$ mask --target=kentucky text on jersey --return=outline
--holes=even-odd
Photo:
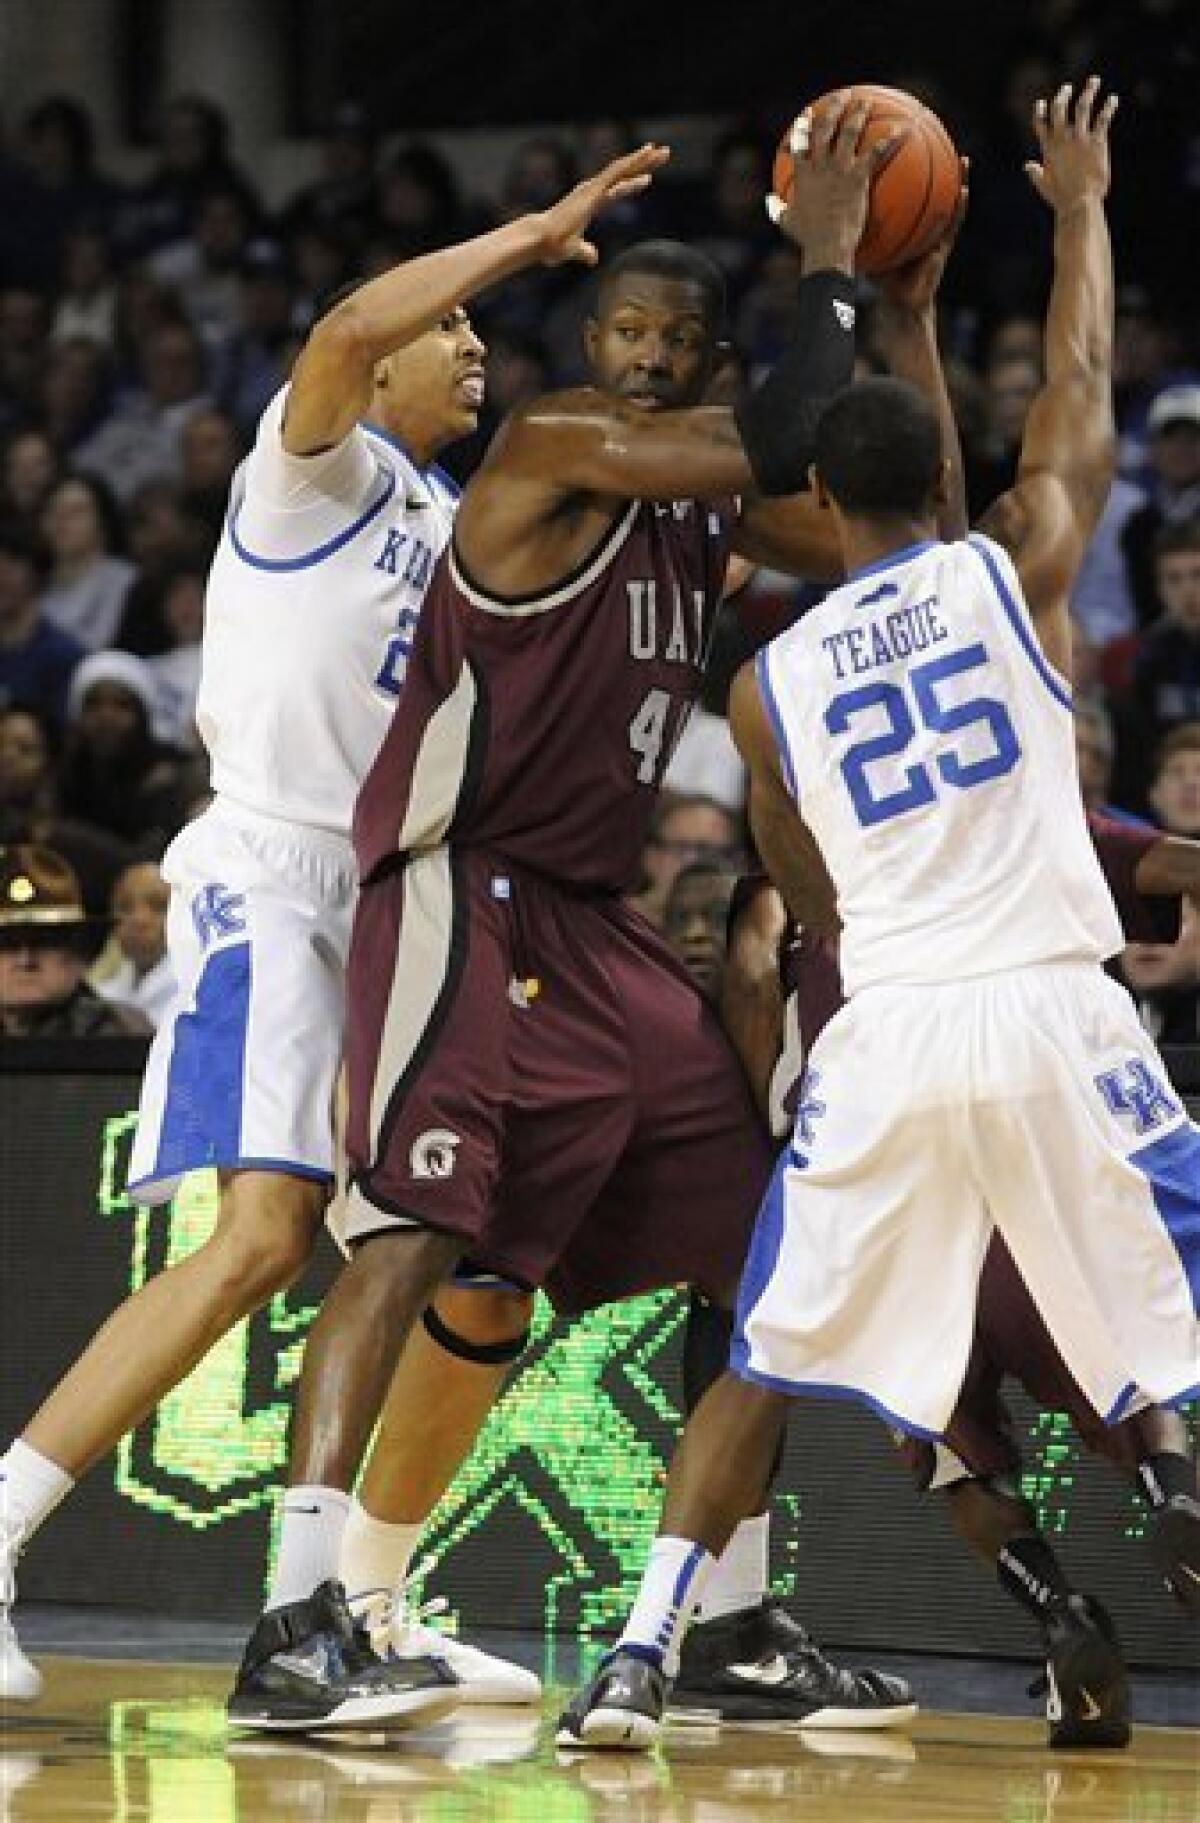
[[[948,630],[938,617],[937,597],[931,595],[924,600],[898,608],[881,620],[873,620],[862,626],[853,626],[824,638],[821,643],[840,681],[850,674],[861,674],[878,666],[893,664],[948,638]],[[896,592],[890,585],[884,585],[889,592]]]

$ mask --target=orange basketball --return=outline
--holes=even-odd
[[[962,187],[959,153],[938,117],[920,101],[901,90],[861,83],[847,92],[871,104],[864,136],[870,144],[900,124],[910,130],[876,174],[872,183],[866,227],[856,258],[856,269],[867,275],[889,271],[921,256],[939,239],[953,217]],[[790,197],[794,164],[788,128],[775,154],[772,183],[775,195],[785,205]],[[826,93],[808,105],[815,118],[846,90]]]

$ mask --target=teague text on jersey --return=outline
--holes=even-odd
[[[897,609],[884,616],[827,636],[821,642],[838,680],[901,661],[947,639],[948,630],[938,617],[936,596],[932,596]]]

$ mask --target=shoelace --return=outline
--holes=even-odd
[[[430,1556],[418,1561],[405,1578],[393,1588],[369,1592],[365,1598],[370,1616],[370,1630],[389,1633],[399,1617],[405,1627],[423,1626],[429,1618],[447,1611],[450,1605],[446,1596],[437,1596],[419,1603],[414,1600],[413,1586],[436,1566],[436,1558]]]

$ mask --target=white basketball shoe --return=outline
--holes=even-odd
[[[441,1657],[459,1681],[460,1704],[527,1705],[541,1702],[542,1682],[533,1671],[460,1641],[455,1637],[425,1623],[434,1615],[445,1611],[449,1604],[443,1596],[415,1606],[408,1580],[393,1590],[370,1590],[351,1597],[350,1606],[355,1620],[368,1631],[374,1651],[385,1660],[401,1660],[412,1657]],[[426,1566],[420,1565],[416,1574],[420,1575]]]
[[[41,1694],[43,1680],[41,1674],[21,1649],[11,1615],[16,1599],[15,1567],[22,1538],[21,1531],[0,1526],[0,1699],[11,1701],[33,1701]]]

